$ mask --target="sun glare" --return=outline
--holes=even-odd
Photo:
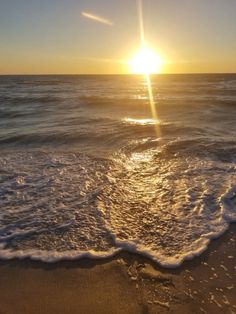
[[[129,66],[132,73],[135,74],[145,74],[147,75],[152,74],[156,74],[160,73],[161,67],[163,63],[163,61],[160,56],[156,53],[150,48],[146,47],[142,47],[133,57],[129,62]]]

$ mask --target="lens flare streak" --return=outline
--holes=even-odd
[[[152,87],[151,78],[150,74],[146,73],[145,76],[147,86],[149,101],[150,106],[152,115],[154,121],[159,121],[158,116],[155,104],[155,100],[154,100]],[[145,34],[144,30],[143,13],[143,7],[142,0],[138,0],[138,13],[139,19],[140,33],[141,49],[144,50],[146,45],[145,44]],[[155,128],[156,136],[159,137],[160,137],[161,133],[160,132],[159,122],[155,124]]]
[[[155,121],[159,121],[154,99],[152,87],[150,75],[147,74],[145,77],[146,77],[147,88],[148,90],[149,102],[153,119]],[[161,134],[160,129],[160,125],[159,123],[155,123],[155,130],[157,137],[160,137]]]

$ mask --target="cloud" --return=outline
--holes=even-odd
[[[111,26],[114,24],[109,20],[99,16],[95,15],[91,13],[85,12],[81,12],[81,15],[89,19],[93,20],[97,22]]]

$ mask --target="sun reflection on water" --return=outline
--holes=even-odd
[[[130,161],[133,162],[148,162],[152,160],[154,154],[153,151],[147,151],[145,152],[138,152],[132,153],[131,158],[130,156]]]
[[[135,124],[140,125],[151,125],[160,124],[160,120],[159,119],[145,118],[141,119],[133,118],[125,118],[123,121],[127,123]]]

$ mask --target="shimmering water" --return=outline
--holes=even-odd
[[[128,250],[149,256],[163,266],[171,267],[178,266],[185,259],[191,258],[205,250],[210,240],[222,234],[228,227],[229,223],[236,220],[236,75],[159,75],[152,78],[153,93],[159,120],[154,120],[151,114],[146,83],[143,77],[135,76],[0,76],[0,258],[27,257],[49,261],[84,257],[108,257],[121,250]]]

